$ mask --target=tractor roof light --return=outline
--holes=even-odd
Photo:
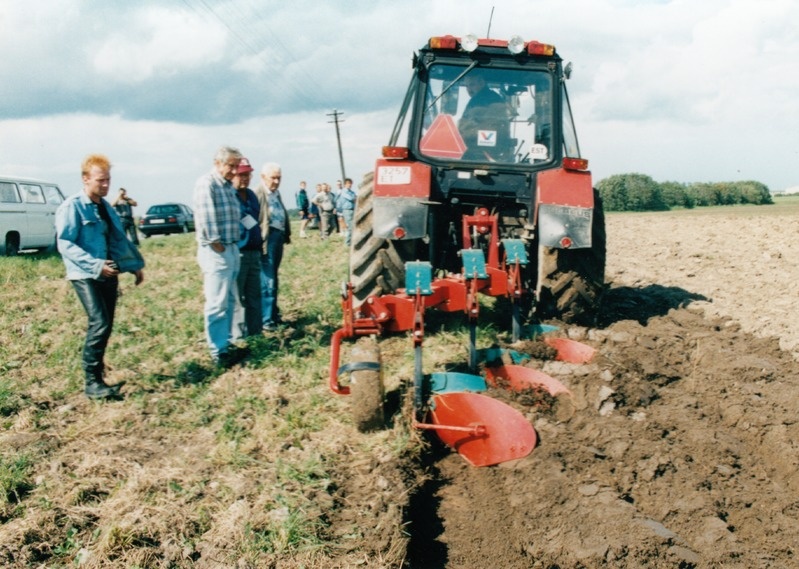
[[[525,48],[525,42],[520,36],[516,35],[509,40],[507,48],[513,55],[518,54],[522,52]]]
[[[439,36],[431,37],[429,41],[429,47],[432,49],[457,49],[458,45],[458,40],[455,36],[449,35],[444,36]]]
[[[382,157],[389,159],[407,159],[409,155],[409,151],[407,147],[383,146],[382,149]]]
[[[563,168],[567,170],[586,171],[588,170],[588,159],[567,157],[563,159]]]
[[[536,55],[553,56],[555,53],[555,45],[546,44],[536,41],[531,41],[526,44],[527,50],[528,55]]]
[[[468,34],[461,39],[461,46],[464,51],[469,52],[473,52],[478,47],[479,41],[477,37],[473,34]]]

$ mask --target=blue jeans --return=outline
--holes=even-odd
[[[352,225],[354,216],[354,209],[345,209],[341,211],[341,215],[344,220],[346,226],[345,243],[348,247],[351,243],[351,237],[354,229]]]
[[[230,344],[237,296],[238,292],[237,279],[240,266],[239,248],[234,244],[228,244],[222,253],[217,253],[208,245],[199,245],[197,255],[198,262],[203,274],[203,289],[205,297],[204,318],[206,338],[212,357],[217,359],[221,354],[226,352]]]
[[[261,257],[261,278],[263,321],[263,326],[272,326],[279,323],[281,319],[278,303],[278,292],[279,284],[278,271],[282,259],[284,247],[284,232],[271,227],[267,239],[267,253]]]

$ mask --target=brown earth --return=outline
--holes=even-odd
[[[796,549],[799,538],[799,487],[796,410],[799,403],[798,327],[791,310],[796,304],[799,270],[799,219],[765,212],[751,215],[712,211],[608,216],[608,280],[611,285],[597,329],[567,329],[565,333],[598,349],[598,356],[587,365],[538,360],[531,363],[571,388],[575,413],[570,420],[557,420],[551,411],[514,404],[530,416],[541,441],[527,458],[490,468],[472,468],[459,456],[433,443],[422,461],[424,476],[408,498],[405,518],[409,552],[403,566],[411,568],[497,568],[692,567],[755,568],[799,566]]]
[[[29,397],[37,405],[21,409],[0,441],[5,448],[37,448],[48,458],[35,469],[34,487],[12,516],[0,518],[0,565],[14,567],[311,568],[473,569],[494,568],[797,568],[799,493],[796,410],[799,402],[799,328],[794,317],[799,275],[799,220],[793,211],[764,207],[608,216],[608,295],[596,328],[564,328],[562,332],[597,349],[594,361],[580,365],[537,359],[531,363],[570,387],[572,416],[534,400],[496,391],[492,393],[524,413],[535,427],[540,442],[529,457],[495,466],[476,469],[428,435],[407,428],[407,400],[393,384],[386,393],[393,421],[388,429],[360,435],[345,412],[348,398],[331,395],[324,384],[326,369],[304,378],[299,365],[264,378],[264,362],[236,368],[214,379],[208,387],[250,435],[243,450],[219,443],[216,424],[164,429],[163,421],[185,424],[189,417],[156,412],[189,389],[146,385],[122,402],[101,406],[88,404],[78,393],[56,408],[44,387],[32,387]],[[304,397],[314,398],[329,427],[297,442],[279,414],[264,412]],[[270,532],[272,550],[257,542],[270,527],[289,529],[296,510],[318,521],[319,546],[291,550],[289,534]],[[382,356],[395,381],[406,384],[414,371],[406,338],[381,339]],[[447,332],[431,329],[424,370],[456,368],[465,362],[462,346],[435,351],[435,341],[459,342]],[[286,467],[306,463],[320,466],[301,479],[286,474]],[[62,303],[72,293],[60,280],[50,294]],[[247,396],[242,410],[232,405],[238,396]],[[137,380],[118,371],[115,379]]]

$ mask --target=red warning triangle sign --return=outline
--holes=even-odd
[[[420,151],[425,155],[435,157],[458,159],[462,157],[466,150],[466,146],[454,122],[452,115],[446,114],[439,114],[435,119],[431,126],[422,138],[420,142]]]

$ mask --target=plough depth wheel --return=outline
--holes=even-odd
[[[351,374],[350,381],[351,411],[354,422],[359,431],[366,432],[380,429],[385,425],[384,408],[384,389],[382,378],[380,351],[376,340],[370,336],[360,339],[353,347],[351,357],[352,363],[350,364]]]

